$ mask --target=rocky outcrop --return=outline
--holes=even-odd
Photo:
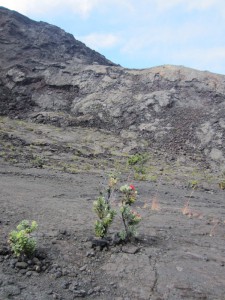
[[[168,65],[142,70],[136,70],[126,69],[114,64],[101,55],[87,47],[59,28],[42,22],[35,22],[15,12],[0,7],[0,65],[0,114],[15,117],[29,118],[36,122],[53,123],[62,126],[87,126],[106,129],[124,136],[130,135],[136,138],[140,136],[146,138],[146,148],[164,149],[174,156],[184,154],[193,155],[225,168],[225,76],[177,66]]]

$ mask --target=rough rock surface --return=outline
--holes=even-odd
[[[134,70],[126,69],[114,64],[96,52],[88,48],[71,35],[56,27],[43,22],[35,22],[17,13],[4,8],[0,8],[0,102],[0,114],[14,117],[27,118],[40,123],[52,123],[59,126],[79,126],[103,128],[126,137],[129,133],[134,137],[144,137],[146,141],[146,148],[164,149],[175,156],[183,154],[194,155],[216,167],[224,169],[225,157],[225,76],[181,67],[168,65],[142,70]]]

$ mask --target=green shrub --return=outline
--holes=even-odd
[[[123,223],[123,229],[118,232],[117,235],[121,241],[126,242],[130,241],[134,237],[135,237],[137,232],[136,230],[137,226],[142,219],[142,217],[135,211],[130,208],[135,203],[137,196],[137,192],[134,186],[126,184],[119,188],[120,194],[121,192],[120,199],[120,204],[119,204],[122,223]],[[119,191],[116,187],[118,180],[117,174],[110,174],[108,182],[108,186],[105,192],[107,197],[103,197],[103,193],[101,193],[97,200],[93,202],[93,207],[99,219],[95,223],[95,235],[98,237],[103,238],[107,235],[109,227],[112,223],[116,214],[116,210],[111,209],[110,202],[112,201],[112,197],[115,191]]]
[[[129,157],[128,160],[128,164],[131,166],[138,164],[142,164],[146,162],[147,158],[146,155],[138,153],[136,154],[135,154]]]
[[[127,185],[121,186],[120,191],[122,193],[121,206],[120,210],[124,227],[124,229],[119,232],[120,239],[124,241],[128,241],[137,235],[136,227],[138,224],[142,219],[142,217],[138,213],[131,209],[131,205],[136,201],[137,193],[136,189],[133,185],[129,185],[131,186]]]
[[[99,237],[104,238],[107,234],[110,225],[111,225],[116,214],[116,213],[117,212],[110,208],[110,207],[108,203],[103,196],[99,196],[98,198],[93,204],[94,211],[95,211],[99,219],[95,223],[95,233],[97,237]]]
[[[140,155],[138,154],[134,154],[136,155],[132,155],[132,156],[128,158],[128,164],[131,166],[137,164],[137,163],[140,159]]]
[[[127,161],[127,165],[133,168],[134,172],[134,178],[137,180],[145,180],[146,178],[147,169],[146,168],[146,163],[148,158],[147,154],[143,154],[137,153],[137,154],[130,156]]]
[[[36,249],[36,240],[29,235],[33,232],[33,231],[37,229],[38,224],[34,221],[31,222],[31,225],[28,220],[24,220],[17,226],[17,230],[12,230],[14,231],[10,232],[8,241],[12,251],[13,251],[16,256],[21,256],[23,255],[28,256],[32,256]]]
[[[43,168],[44,162],[44,161],[41,157],[37,156],[32,160],[32,165],[37,168]]]

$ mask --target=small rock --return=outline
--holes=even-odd
[[[18,286],[14,285],[10,285],[3,287],[1,291],[2,293],[0,295],[2,294],[6,297],[3,299],[10,299],[12,295],[13,296],[16,296],[21,294],[21,290]]]
[[[92,289],[91,289],[86,293],[89,295],[93,294],[94,290]]]
[[[98,247],[100,250],[101,251],[106,248],[108,251],[109,249],[109,241],[105,239],[99,239],[95,238],[92,241],[92,243],[91,247],[95,249]]]
[[[8,254],[9,254],[9,250],[8,249],[6,246],[2,246],[0,249],[0,255],[4,256]]]
[[[62,277],[62,273],[63,272],[59,271],[55,273],[55,277],[56,279]]]
[[[81,241],[84,243],[89,241],[89,238],[86,238]]]
[[[178,266],[176,267],[177,271],[181,272],[182,270],[183,272],[183,268]]]
[[[140,247],[138,247],[131,245],[126,245],[122,247],[122,252],[130,254],[135,254],[140,251]]]
[[[83,290],[76,290],[74,292],[73,290],[73,294],[76,296],[74,297],[85,297],[86,296],[86,292]]]
[[[101,287],[99,286],[95,287],[94,287],[93,291],[96,293],[100,292],[101,291]]]
[[[47,267],[48,266],[43,266],[42,269],[42,271],[46,271]]]
[[[53,299],[61,299],[60,295],[55,293],[53,293]]]
[[[21,269],[26,269],[28,266],[29,265],[25,262],[17,262],[15,265],[16,268]]]
[[[52,295],[53,294],[53,290],[51,289],[47,291],[47,295]]]
[[[62,276],[65,276],[69,274],[69,271],[65,268],[63,268],[62,271]]]
[[[47,255],[45,251],[43,250],[39,250],[37,254],[37,258],[40,260],[41,259],[42,260],[46,259]]]
[[[63,289],[68,289],[68,288],[70,284],[70,282],[68,281],[66,281],[62,283],[61,286]]]
[[[14,285],[15,283],[16,282],[12,279],[9,279],[7,282],[8,285]]]
[[[34,264],[40,266],[41,264],[40,260],[36,257],[34,257],[32,261],[33,263]]]
[[[86,256],[89,257],[95,257],[95,253],[92,251],[88,251],[90,252],[87,252]]]
[[[75,290],[77,290],[78,284],[78,282],[72,282],[69,286],[69,290],[73,292]]]
[[[85,271],[87,267],[87,265],[85,265],[78,270],[82,271]]]
[[[41,271],[41,267],[38,265],[36,265],[34,269],[36,272],[40,273]]]
[[[26,272],[26,269],[22,269],[19,271],[21,272],[19,273],[23,275],[26,274],[27,270]]]
[[[59,232],[59,234],[66,235],[68,234],[67,230],[65,229],[60,229]]]

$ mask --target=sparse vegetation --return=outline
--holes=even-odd
[[[188,187],[193,188],[191,189],[196,189],[198,187],[199,183],[197,180],[190,180],[188,183]]]
[[[31,233],[36,230],[38,225],[35,221],[32,221],[31,224],[28,220],[24,220],[17,226],[17,230],[12,230],[14,231],[10,232],[8,241],[10,246],[12,250],[16,256],[21,256],[23,255],[28,256],[32,256],[36,248],[36,241],[35,239],[31,237]]]
[[[147,178],[152,182],[157,182],[158,176],[156,175],[151,175]]]
[[[131,166],[135,165],[139,163],[142,163],[143,161],[143,155],[142,155],[138,153],[134,155],[133,155],[128,158],[128,164]]]
[[[119,191],[121,192],[121,201],[119,210],[121,214],[122,221],[124,228],[118,234],[118,235],[122,241],[130,241],[137,233],[136,229],[136,225],[142,220],[141,216],[135,211],[131,209],[132,204],[136,201],[137,193],[136,188],[132,185],[127,185],[127,184],[120,187]],[[97,237],[103,238],[107,235],[109,227],[112,223],[116,214],[116,210],[112,209],[110,203],[111,198],[118,181],[117,175],[111,174],[109,178],[107,191],[107,198],[103,197],[101,193],[97,200],[93,202],[94,210],[97,214],[99,218],[95,223],[95,233]]]
[[[142,154],[138,153],[131,156],[127,159],[127,163],[132,169],[134,173],[134,179],[137,180],[146,180],[147,178],[147,169],[146,164],[148,160],[148,155],[145,153]]]
[[[41,157],[37,156],[33,158],[32,161],[31,160],[33,166],[37,168],[43,168],[44,162],[44,161]]]

